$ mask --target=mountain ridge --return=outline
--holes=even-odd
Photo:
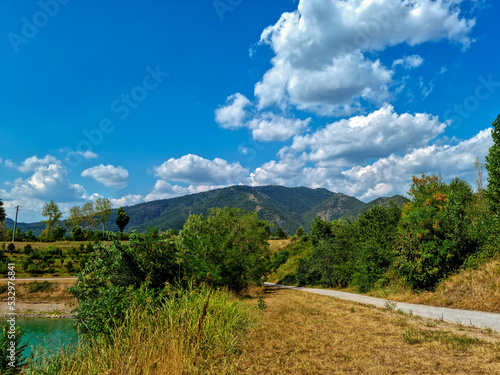
[[[278,185],[257,186],[236,185],[232,186],[184,196],[146,202],[124,207],[130,218],[126,231],[136,230],[143,233],[150,225],[162,231],[170,229],[182,229],[183,224],[191,214],[208,214],[209,209],[215,207],[228,207],[244,209],[248,212],[257,212],[260,219],[267,220],[273,223],[275,227],[279,226],[290,234],[294,234],[299,225],[308,230],[315,216],[319,216],[328,221],[344,218],[354,219],[368,209],[377,204],[385,205],[392,201],[401,206],[407,199],[399,195],[378,198],[370,202],[365,203],[354,197],[339,193],[335,193],[323,188],[314,189],[305,187],[286,187]],[[31,229],[36,236],[45,228],[44,224],[38,223],[18,223],[17,227],[24,231]],[[116,222],[116,209],[113,209],[110,220],[106,223],[106,230],[119,231]],[[6,219],[7,228],[12,228],[14,222],[10,219]]]

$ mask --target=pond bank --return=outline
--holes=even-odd
[[[69,302],[16,302],[15,311],[19,317],[27,317],[50,318],[72,318],[76,315],[70,312],[77,306],[73,303]],[[13,312],[8,309],[7,302],[0,302],[0,314],[4,316],[9,312]]]

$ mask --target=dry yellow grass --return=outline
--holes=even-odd
[[[30,281],[17,279],[15,282],[16,286],[16,297],[19,302],[32,303],[42,302],[50,300],[52,302],[66,302],[74,299],[74,296],[68,293],[68,288],[76,284],[76,280],[68,280],[48,281],[52,286],[52,290],[39,292],[29,292],[29,286],[30,284],[43,282],[41,281]],[[0,294],[0,300],[7,300],[7,291]],[[8,281],[3,281],[5,285]]]
[[[500,313],[500,260],[494,259],[481,265],[476,269],[463,270],[447,279],[438,285],[435,291],[431,292],[417,293],[411,292],[409,288],[396,288],[391,293],[383,290],[375,291],[368,294],[378,297],[404,302],[424,304],[428,305],[470,310]]]
[[[271,252],[278,252],[284,248],[293,241],[290,240],[292,239],[282,239],[280,240],[268,240],[269,246],[270,244],[269,248]]]
[[[471,374],[500,374],[500,336],[494,333],[432,321],[428,321],[345,301],[298,291],[270,288],[266,288],[264,294],[267,307],[263,313],[261,325],[250,333],[237,355],[229,359],[225,366],[214,373],[241,374]],[[254,298],[247,303],[256,304]]]

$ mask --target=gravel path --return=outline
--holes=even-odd
[[[474,311],[454,309],[391,301],[391,305],[395,306],[395,310],[400,310],[404,312],[428,318],[441,320],[453,323],[491,329],[500,333],[500,314]],[[275,284],[266,282],[265,286],[279,287],[283,288],[300,290],[312,293],[319,294],[356,302],[373,305],[377,307],[387,307],[387,300],[373,297],[343,292],[333,290],[288,286],[279,284]]]

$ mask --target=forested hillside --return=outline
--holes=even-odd
[[[259,187],[241,186],[235,186],[189,195],[168,199],[153,201],[125,207],[130,219],[125,231],[129,232],[133,230],[143,233],[150,225],[162,231],[170,229],[181,229],[183,225],[191,214],[206,214],[210,208],[219,207],[227,207],[244,209],[249,212],[257,212],[260,219],[273,223],[275,228],[280,227],[289,234],[294,234],[299,227],[310,228],[314,218],[318,216],[329,221],[341,218],[355,218],[373,206],[379,204],[386,205],[389,201],[393,201],[400,205],[405,202],[405,197],[397,196],[389,198],[379,198],[369,203],[365,203],[353,197],[339,193],[334,193],[326,189],[314,189],[303,187],[287,187],[272,185]],[[31,228],[34,235],[39,235],[46,225],[39,223],[18,223],[18,227],[24,232]],[[106,224],[106,230],[119,231],[116,222],[116,208]],[[8,219],[7,228],[13,228],[13,221]]]

